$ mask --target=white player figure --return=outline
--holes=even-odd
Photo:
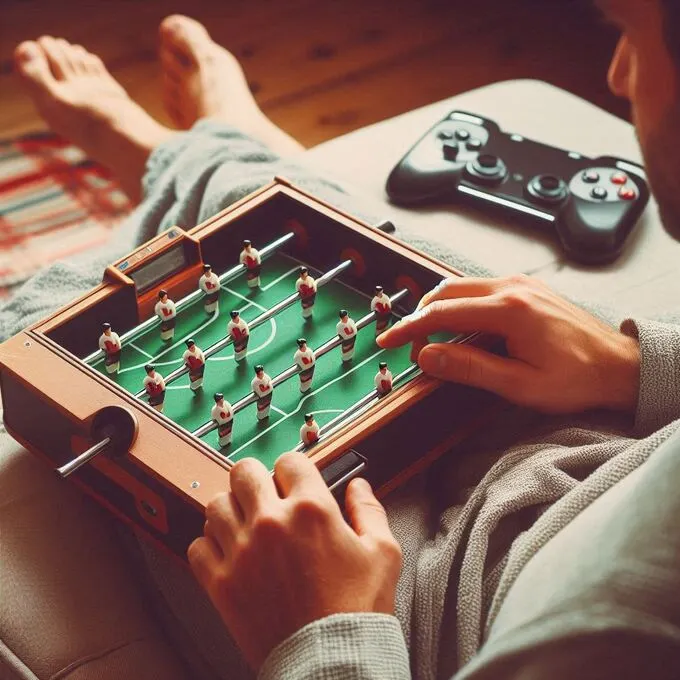
[[[225,400],[223,393],[214,393],[215,404],[211,411],[211,418],[218,424],[218,442],[220,447],[225,447],[231,444],[232,439],[233,419],[233,412],[231,404]]]
[[[302,309],[302,315],[305,319],[312,316],[317,290],[317,285],[315,280],[308,272],[307,267],[300,267],[300,275],[296,282],[296,289],[300,296]]]
[[[122,349],[119,335],[111,330],[111,324],[107,322],[102,324],[102,333],[99,339],[98,344],[99,348],[105,353],[105,366],[107,373],[112,374],[118,372],[120,365],[120,358]]]
[[[375,312],[376,316],[375,332],[376,336],[382,333],[387,327],[391,317],[392,309],[392,305],[390,297],[384,293],[382,286],[377,285],[375,288],[375,294],[372,299],[370,307],[372,312]]]
[[[257,417],[259,421],[269,417],[270,409],[273,393],[273,388],[272,381],[269,375],[265,373],[263,365],[257,365],[255,368],[256,377],[252,380],[251,385],[252,390],[257,398]]]
[[[379,362],[379,370],[374,379],[375,386],[379,396],[383,396],[392,390],[393,378],[392,373],[389,371],[387,362]]]
[[[247,347],[249,339],[249,328],[247,322],[240,317],[239,311],[235,310],[230,312],[231,319],[227,325],[227,332],[233,340],[234,352],[235,360],[239,362],[245,358],[247,351]]]
[[[249,287],[254,288],[260,286],[261,258],[258,250],[253,247],[250,240],[243,240],[243,251],[240,253],[239,262],[247,267],[247,283]]]
[[[335,327],[338,335],[342,340],[342,362],[350,361],[354,355],[357,330],[356,324],[349,316],[347,310],[342,309],[339,313],[340,320]]]
[[[203,291],[205,295],[203,302],[206,313],[211,314],[218,311],[218,307],[219,293],[221,285],[218,277],[213,271],[210,264],[203,264],[203,274],[199,279],[199,289]]]
[[[294,355],[294,361],[301,369],[299,374],[300,384],[300,392],[305,393],[311,389],[312,380],[315,368],[315,363],[316,359],[314,351],[308,347],[307,342],[305,338],[301,338],[297,340],[298,349]]]
[[[164,379],[155,369],[153,365],[149,364],[145,366],[146,376],[143,381],[144,387],[149,397],[149,404],[159,412],[163,411],[165,392],[165,383]]]
[[[315,421],[313,414],[305,414],[304,417],[305,422],[300,429],[300,439],[305,446],[311,446],[317,442],[319,438],[319,426]]]
[[[159,301],[156,304],[154,310],[161,322],[160,333],[161,339],[165,341],[172,339],[174,335],[176,320],[176,307],[174,302],[170,300],[165,290],[160,290],[158,294]]]
[[[193,338],[186,340],[187,349],[183,354],[183,360],[185,365],[189,370],[190,389],[195,392],[202,386],[204,377],[205,365],[205,357],[201,349],[197,347]]]

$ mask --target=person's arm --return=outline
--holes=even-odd
[[[440,378],[490,390],[515,403],[549,413],[578,412],[593,408],[606,408],[634,414],[637,406],[640,381],[640,345],[634,336],[620,332],[558,295],[540,281],[521,275],[507,278],[455,278],[446,280],[423,298],[416,312],[406,317],[378,337],[378,344],[385,349],[413,343],[413,355],[425,373]],[[439,343],[429,343],[428,336],[441,331],[456,333],[482,332],[504,338],[508,356],[501,357],[471,345]]]
[[[641,362],[640,369],[639,392],[635,420],[635,431],[641,436],[647,436],[680,417],[680,326],[654,322],[628,319],[621,324],[621,332],[639,342]]]
[[[385,512],[365,480],[355,479],[349,484],[346,497],[347,524],[315,465],[305,455],[290,452],[277,459],[274,479],[263,464],[253,458],[240,461],[230,470],[230,491],[219,495],[207,506],[204,536],[191,543],[188,553],[189,563],[250,665],[265,678],[302,678],[338,676],[344,678],[409,678],[409,663],[404,639],[394,612],[395,591],[401,565],[401,549],[389,530]]]

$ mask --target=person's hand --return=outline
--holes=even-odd
[[[296,452],[282,455],[275,464],[276,485],[264,465],[255,459],[243,459],[230,470],[231,491],[217,496],[206,508],[205,536],[197,539],[189,546],[188,557],[192,569],[250,664],[257,671],[273,648],[308,623],[335,613],[366,612],[393,613],[396,586],[401,566],[401,551],[388,526],[385,511],[364,479],[354,479],[346,492],[346,509],[352,527],[344,521],[339,508],[314,464],[303,454]]]
[[[639,387],[640,353],[637,341],[624,335],[557,295],[543,283],[523,275],[492,279],[458,277],[447,279],[422,298],[417,310],[378,337],[379,347],[390,348],[413,342],[412,355],[426,374],[443,379],[490,390],[515,403],[545,412],[558,413],[574,412],[601,407],[633,412],[636,408]],[[442,331],[465,333],[479,331],[505,339],[508,357],[501,357],[469,345],[438,343],[428,344],[427,336]]]

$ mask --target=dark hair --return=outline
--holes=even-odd
[[[663,27],[665,42],[668,50],[678,67],[680,68],[680,3],[676,0],[659,0],[663,16]]]

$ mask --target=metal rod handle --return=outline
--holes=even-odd
[[[79,468],[84,465],[105,449],[112,441],[110,437],[107,437],[91,447],[71,461],[56,469],[56,472],[63,478],[67,477]]]

